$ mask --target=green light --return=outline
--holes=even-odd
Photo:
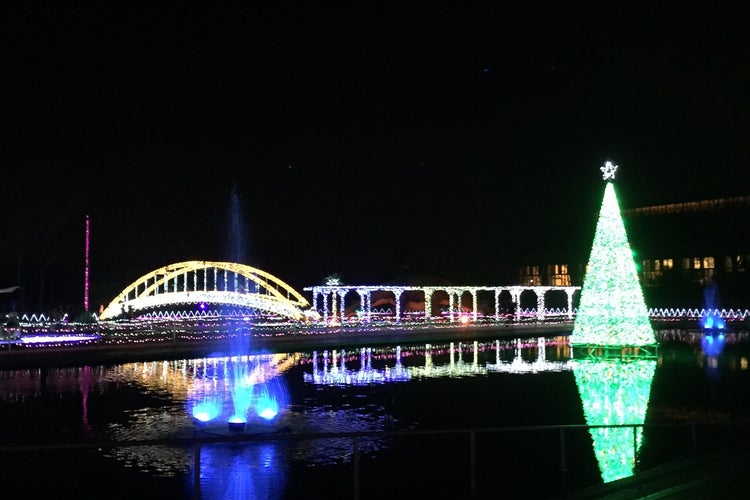
[[[656,363],[656,359],[625,360],[613,358],[604,360],[570,360],[583,406],[585,418],[588,425],[608,425],[643,424],[645,420]],[[635,442],[633,436],[634,428],[590,428],[595,454],[604,483],[633,475],[636,456],[642,441],[642,432],[637,431]]]
[[[656,340],[649,318],[639,281],[635,264],[626,233],[613,183],[607,182],[584,281],[579,306],[570,340],[572,345],[629,346],[656,345]]]

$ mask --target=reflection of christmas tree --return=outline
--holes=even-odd
[[[606,425],[643,424],[645,420],[656,363],[656,359],[642,359],[620,360],[616,359],[598,360],[571,361],[580,397],[582,401],[586,423],[593,426]],[[640,428],[618,427],[596,427],[590,429],[594,450],[604,483],[633,475],[635,464],[636,454],[642,443],[642,432]]]
[[[613,183],[607,182],[583,285],[578,310],[570,340],[573,345],[579,344],[605,346],[644,346],[656,344],[655,335],[651,326],[626,232],[622,219]],[[611,180],[617,167],[608,162],[602,169],[606,179]]]

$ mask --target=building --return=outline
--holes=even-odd
[[[716,307],[737,308],[750,305],[750,196],[733,197],[653,206],[621,210],[648,307],[704,307],[703,290],[707,284],[714,283],[718,292]],[[524,284],[558,286],[582,286],[589,249],[562,247],[555,248],[555,254],[530,254],[527,261],[519,264],[518,281]]]

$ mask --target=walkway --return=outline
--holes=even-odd
[[[750,444],[742,443],[732,448],[722,449],[712,452],[688,456],[610,483],[585,488],[560,497],[567,500],[632,499],[648,498],[671,499],[701,499],[746,498],[748,494],[747,478],[750,477]]]

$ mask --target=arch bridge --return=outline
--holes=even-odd
[[[142,276],[129,285],[113,299],[100,315],[100,320],[110,320],[129,314],[182,304],[218,304],[238,306],[297,320],[303,320],[310,304],[302,295],[280,279],[262,270],[243,264],[228,262],[200,261],[186,261],[162,267]]]

